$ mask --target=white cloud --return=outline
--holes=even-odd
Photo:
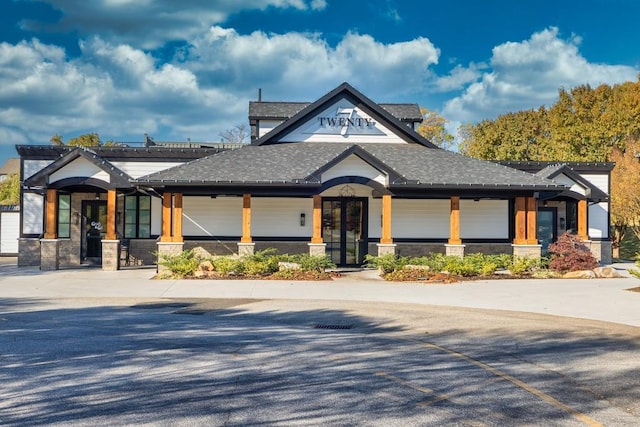
[[[262,10],[272,7],[284,9],[291,8],[302,11],[307,10],[321,10],[326,8],[326,0],[219,0],[215,1],[205,0],[96,0],[88,1],[66,0],[40,0],[63,12],[60,21],[52,25],[34,21],[25,21],[21,24],[24,29],[33,30],[77,31],[83,37],[98,33],[116,43],[123,43],[147,49],[157,48],[172,40],[188,40],[203,32],[212,25],[223,23],[232,14],[245,10]]]
[[[378,42],[368,35],[349,33],[332,49],[319,35],[294,33],[280,35],[257,32],[242,36],[233,30],[213,26],[207,35],[194,41],[191,48],[182,59],[185,67],[191,68],[202,82],[225,82],[229,85],[241,87],[248,83],[253,85],[252,90],[261,87],[280,93],[296,94],[290,96],[312,101],[320,94],[343,81],[348,81],[357,86],[371,88],[366,92],[373,97],[412,92],[422,88],[424,75],[429,66],[438,63],[439,51],[428,39],[420,37],[411,41],[387,44]]]
[[[557,28],[550,28],[532,35],[530,39],[520,42],[507,42],[498,46],[493,49],[489,70],[484,73],[478,81],[469,85],[463,93],[447,102],[443,111],[443,115],[453,121],[474,122],[487,118],[493,118],[502,113],[537,107],[555,102],[559,87],[569,88],[584,84],[598,85],[603,83],[612,84],[635,79],[638,70],[628,66],[589,63],[579,52],[580,38],[574,36],[566,40],[561,38]]]

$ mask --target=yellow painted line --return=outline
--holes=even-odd
[[[376,372],[375,376],[379,376],[407,387],[420,392],[431,395],[433,395],[437,398],[434,400],[430,400],[423,402],[418,403],[421,406],[426,406],[437,402],[446,400],[450,400],[450,397],[446,395],[442,395],[437,393],[432,389],[414,384],[402,378],[389,374],[385,372]]]
[[[470,357],[462,353],[438,345],[417,340],[410,340],[416,342],[425,347],[435,349],[452,355],[465,361],[481,368],[499,377],[512,383],[518,387],[530,393],[552,405],[570,414],[590,427],[605,427],[604,425],[584,414],[561,402],[549,395],[508,374],[498,369]]]

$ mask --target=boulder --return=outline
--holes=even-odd
[[[596,274],[591,270],[580,270],[578,271],[568,272],[563,275],[562,277],[568,279],[589,279],[596,278]]]
[[[195,256],[204,259],[209,258],[211,257],[211,253],[210,253],[205,249],[199,246],[193,249],[194,253]]]
[[[623,275],[618,272],[615,268],[608,266],[604,266],[606,267],[599,267],[594,269],[593,271],[595,274],[597,278],[620,278],[624,277]]]
[[[200,263],[198,270],[204,272],[209,272],[214,271],[214,267],[212,263],[210,263],[212,262],[207,260]]]
[[[278,265],[279,271],[286,270],[299,270],[300,268],[300,264],[292,262],[278,262]]]

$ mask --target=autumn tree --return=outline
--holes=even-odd
[[[640,152],[640,140],[635,139],[626,143],[626,149],[615,148],[612,153],[611,158],[616,164],[612,172],[611,181],[611,192],[610,196],[611,208],[610,216],[611,226],[611,236],[614,258],[619,258],[620,243],[629,229],[640,239],[640,163],[637,156]]]
[[[87,133],[71,139],[66,143],[64,141],[62,136],[58,134],[53,135],[50,141],[52,145],[61,146],[65,145],[70,146],[90,147],[107,146],[112,146],[116,144],[111,140],[104,142],[101,139],[98,133]]]
[[[421,107],[421,112],[423,120],[417,130],[418,133],[434,144],[442,148],[447,149],[453,148],[453,144],[455,140],[454,136],[449,133],[446,129],[447,120],[436,112],[423,107]]]
[[[20,181],[18,173],[13,173],[8,175],[6,179],[0,182],[0,205],[18,205],[20,202]]]

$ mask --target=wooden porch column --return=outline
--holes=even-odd
[[[451,196],[450,201],[451,205],[450,212],[450,237],[447,244],[454,245],[458,245],[462,244],[460,237],[460,196]]]
[[[577,207],[578,212],[577,213],[577,224],[578,238],[582,240],[589,240],[588,230],[587,200],[579,200]]]
[[[382,196],[382,227],[380,243],[383,244],[391,244],[393,243],[391,235],[391,207],[392,203],[391,195],[386,194]]]
[[[105,240],[117,240],[116,229],[116,189],[110,189],[107,193],[107,226],[106,231]]]
[[[319,244],[323,243],[322,234],[322,200],[320,195],[313,195],[313,215],[312,219],[313,223],[313,233],[311,243],[315,244]]]
[[[46,211],[45,230],[44,239],[57,239],[57,217],[58,203],[57,190],[53,189],[47,189],[46,200]]]
[[[174,212],[173,231],[172,242],[183,242],[182,227],[183,200],[182,193],[174,193]]]
[[[517,245],[522,245],[527,244],[526,233],[527,230],[526,225],[526,197],[515,197],[515,237],[513,243]]]
[[[537,203],[535,197],[529,197],[526,199],[527,221],[527,244],[532,245],[538,245],[537,232]]]
[[[251,230],[251,194],[243,194],[243,199],[242,222],[242,232],[241,243],[252,243]]]
[[[167,192],[163,193],[162,206],[162,234],[160,238],[160,242],[171,242],[172,240],[171,234],[172,216],[172,193]]]

